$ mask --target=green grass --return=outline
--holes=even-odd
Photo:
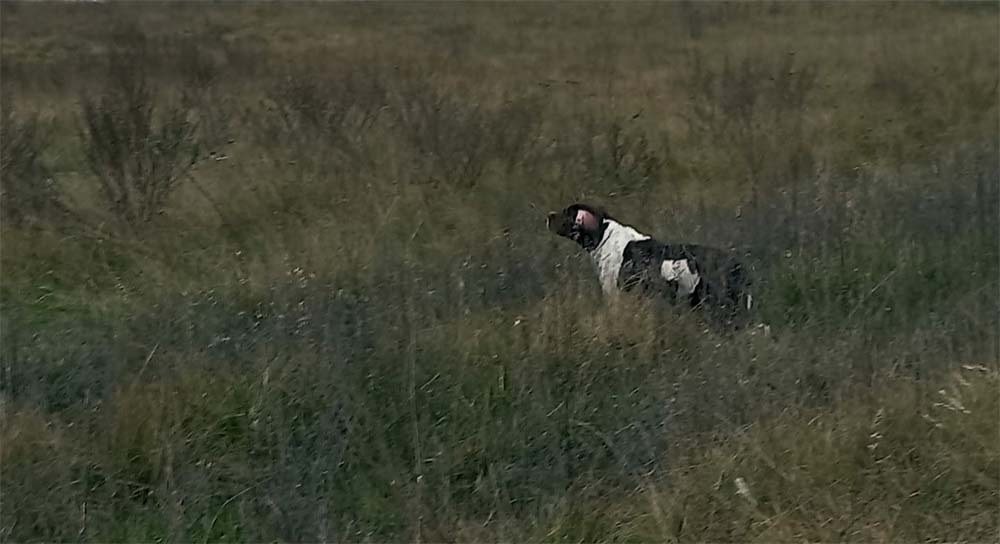
[[[2,202],[0,536],[9,541],[857,541],[990,541],[998,534],[998,225],[1000,174],[997,125],[997,7],[993,4],[854,4],[724,3],[477,5],[396,4],[92,5],[5,3],[2,8]],[[582,198],[606,204],[616,216],[662,238],[731,247],[753,264],[761,319],[772,327],[725,333],[658,301],[605,301],[584,256],[545,231],[541,212]],[[100,192],[113,165],[132,187],[157,178],[173,189],[140,220]],[[118,123],[104,128],[132,152],[93,162],[105,148],[85,124],[84,102]],[[162,160],[172,144],[202,150],[191,172]],[[177,110],[197,131],[162,131]],[[128,116],[127,104],[152,111],[150,128]],[[155,92],[128,94],[138,81]]]

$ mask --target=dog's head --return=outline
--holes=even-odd
[[[549,213],[546,221],[548,229],[556,234],[573,240],[586,250],[590,251],[597,247],[603,238],[606,227],[605,221],[610,218],[604,210],[585,204],[578,203],[569,206],[561,211]]]

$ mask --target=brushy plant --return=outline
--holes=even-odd
[[[794,213],[798,215],[802,180],[814,175],[816,159],[807,142],[811,132],[806,120],[817,77],[816,67],[798,61],[792,53],[773,59],[747,55],[735,62],[727,53],[718,66],[706,61],[698,49],[688,53],[683,85],[690,99],[689,112],[683,115],[691,138],[704,148],[691,163],[692,174],[699,181],[719,176],[719,164],[729,164],[723,171],[739,174],[738,193],[751,212],[759,212],[766,203],[765,194],[779,186],[791,194]]]
[[[319,77],[303,71],[287,76],[272,87],[268,94],[271,122],[259,135],[260,139],[295,148],[320,148],[324,151],[317,158],[325,168],[332,168],[344,176],[373,168],[374,152],[368,148],[368,133],[380,119],[387,105],[387,91],[377,74],[358,69],[345,72],[337,76]]]
[[[5,93],[2,108],[2,118],[0,122],[0,179],[2,183],[0,190],[0,216],[5,224],[23,226],[29,224],[58,223],[70,215],[70,211],[41,156],[51,142],[51,128],[36,115],[20,117],[15,111],[12,99]]]
[[[448,187],[462,191],[475,188],[491,166],[500,163],[500,167],[508,172],[532,154],[541,124],[539,118],[539,103],[530,96],[508,99],[498,104],[488,102],[485,97],[471,96],[461,91],[444,93],[416,79],[406,79],[394,94],[392,106],[401,135],[413,150],[421,181],[434,184],[441,183]]]
[[[176,69],[178,73],[175,77],[183,84],[180,103],[181,107],[190,112],[189,116],[197,125],[197,137],[208,154],[218,158],[225,155],[224,148],[235,140],[237,102],[231,94],[221,90],[221,79],[230,74],[223,71],[223,62],[217,59],[218,54],[212,47],[214,43],[205,44],[184,39],[181,43],[174,44]]]
[[[635,121],[639,114],[628,120],[614,118],[601,123],[592,118],[583,128],[584,146],[580,154],[583,162],[582,167],[588,178],[587,183],[596,189],[594,192],[602,196],[612,195],[629,195],[647,192],[654,186],[660,182],[665,160],[655,142],[652,142],[642,129],[628,121]]]
[[[145,39],[141,34],[127,33],[115,44],[130,49],[125,53],[116,53],[110,58],[108,78],[98,98],[83,96],[82,101],[82,124],[81,137],[87,164],[98,182],[101,195],[110,212],[128,229],[139,229],[164,210],[167,201],[179,182],[188,174],[198,159],[200,147],[196,137],[196,125],[188,119],[188,112],[183,108],[166,102],[164,98],[154,92],[143,62]]]

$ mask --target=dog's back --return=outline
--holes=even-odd
[[[653,239],[631,242],[626,248],[619,282],[624,290],[641,292],[648,295],[664,294],[673,302],[686,297],[691,307],[706,309],[727,321],[742,322],[754,305],[750,289],[752,280],[745,264],[729,251],[693,244],[666,244]]]

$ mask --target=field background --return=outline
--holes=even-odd
[[[998,9],[995,3],[952,3],[306,4],[36,4],[2,3],[2,288],[0,535],[5,541],[776,541],[877,542],[996,541],[1000,527],[998,404],[998,144]],[[731,247],[754,265],[766,337],[756,328],[728,335],[656,302],[605,302],[589,265],[573,244],[545,233],[542,212],[579,200],[603,203],[618,217],[662,239]]]

